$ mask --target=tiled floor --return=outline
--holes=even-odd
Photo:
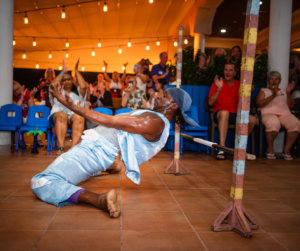
[[[175,176],[163,172],[172,159],[173,153],[163,151],[146,163],[141,166],[141,185],[137,186],[126,177],[123,168],[122,173],[91,178],[80,185],[94,192],[101,193],[113,188],[117,190],[122,210],[120,219],[111,219],[107,214],[95,208],[81,204],[58,208],[38,200],[30,191],[30,181],[33,176],[47,167],[57,157],[52,153],[42,149],[38,155],[31,154],[31,148],[15,153],[9,148],[1,147],[0,155],[0,250],[61,250],[65,251],[88,250],[127,250],[131,251],[158,250],[231,250],[300,250],[300,158],[289,162],[282,159],[273,161],[262,159],[246,163],[244,199],[243,204],[259,223],[260,229],[253,232],[253,238],[246,239],[232,232],[214,233],[209,227],[228,203],[231,179],[232,159],[224,161],[217,161],[203,153],[184,152],[181,162],[192,171],[190,175]]]

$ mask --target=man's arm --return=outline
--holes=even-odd
[[[215,86],[213,84],[211,88],[214,88],[214,90],[216,85],[216,90],[208,99],[208,104],[211,106],[213,106],[215,103],[217,99],[219,94],[221,91],[223,86],[223,82],[222,77],[219,81],[218,76],[215,76],[214,82]]]
[[[123,115],[121,116],[111,116],[92,111],[90,110],[74,104],[67,92],[65,97],[63,97],[58,89],[55,85],[51,85],[51,89],[50,91],[57,99],[60,103],[77,114],[95,123],[103,125],[107,127],[111,127],[131,133],[140,134],[144,136],[146,140],[153,141],[157,140],[160,136],[164,129],[164,123],[162,119],[155,114],[149,113],[138,116]]]
[[[107,68],[108,64],[104,61],[103,61],[105,66],[104,77],[105,79],[108,83],[109,85],[111,83],[111,79],[109,77],[107,73]]]

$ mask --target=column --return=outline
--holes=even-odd
[[[12,45],[13,40],[14,12],[14,0],[0,0],[0,56],[1,54],[0,61],[0,74],[1,78],[0,85],[0,106],[12,103],[12,96],[13,68],[13,43]],[[0,145],[7,145],[11,143],[11,136],[10,132],[0,132]]]
[[[201,52],[205,53],[205,35],[199,33],[195,33],[194,40],[194,58],[199,48],[201,51]]]
[[[286,89],[288,84],[289,64],[290,46],[291,28],[292,8],[292,4],[293,0],[271,0],[270,9],[270,14],[269,37],[269,50],[268,67],[269,71],[278,71],[281,73],[282,79],[280,86],[281,89]]]

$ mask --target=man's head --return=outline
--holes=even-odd
[[[16,97],[20,98],[21,96],[21,86],[17,81],[13,81],[13,95]]]
[[[237,72],[235,64],[232,62],[227,62],[224,66],[224,79],[227,81],[232,81],[234,78]]]
[[[116,71],[112,73],[112,78],[113,82],[118,83],[119,81],[119,76],[120,76],[118,72],[117,73]]]
[[[168,112],[173,112],[173,116],[178,124],[182,125],[186,124],[185,123],[195,127],[199,126],[194,120],[187,116],[186,111],[188,111],[192,103],[191,97],[190,97],[188,93],[183,90],[179,88],[170,88],[164,92],[163,96],[156,99],[154,103],[154,109],[152,110],[156,111],[161,110],[162,113]]]
[[[224,56],[226,55],[226,51],[224,49],[220,48],[219,48],[215,51],[215,55],[219,57]]]
[[[165,65],[166,64],[168,60],[168,56],[167,52],[163,52],[161,53],[160,54],[160,63],[161,65]]]
[[[97,78],[98,82],[105,80],[104,79],[103,73],[102,75],[101,73],[97,75]]]

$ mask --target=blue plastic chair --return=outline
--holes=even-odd
[[[47,130],[50,128],[48,120],[48,117],[50,113],[50,109],[45,106],[37,105],[35,106],[29,107],[28,113],[27,120],[25,125],[21,126],[19,131],[17,131],[17,139],[16,150],[18,150],[20,135],[24,136],[23,135],[25,131],[26,132],[33,130],[36,130],[37,125],[38,126],[38,130],[41,131],[46,132],[48,136],[48,139],[50,139],[51,139],[51,133]],[[34,137],[34,149],[36,148],[36,144],[37,138],[36,140],[37,135],[35,136]],[[49,141],[51,140],[47,140],[47,150],[48,152],[50,148],[49,145]],[[42,117],[35,117],[36,113],[42,114]],[[21,148],[26,148],[26,146],[23,147],[23,144]]]
[[[111,109],[104,107],[99,107],[97,108],[96,108],[92,111],[94,111],[107,115],[113,116],[113,111]]]
[[[186,126],[183,131],[182,133],[195,137],[200,137],[204,139],[204,140],[208,140],[208,127],[204,126],[196,127]],[[198,113],[197,109],[195,106],[191,106],[189,110],[189,111],[186,112],[187,115],[192,118],[195,122],[199,124]],[[197,146],[198,152],[199,152],[201,148],[201,144],[198,144],[198,148]],[[206,148],[207,154],[209,154],[209,148],[207,145]],[[182,139],[181,141],[183,141]]]
[[[0,112],[0,131],[8,131],[12,132],[12,135],[13,143],[15,143],[15,132],[19,129],[22,124],[23,117],[22,112],[22,107],[15,104],[8,104],[3,106],[2,105]],[[15,116],[8,116],[8,113],[10,112]],[[22,137],[22,145],[25,145],[24,139]]]
[[[129,112],[133,111],[133,109],[127,108],[121,108],[117,110],[116,111],[115,115],[126,113],[130,113]]]

